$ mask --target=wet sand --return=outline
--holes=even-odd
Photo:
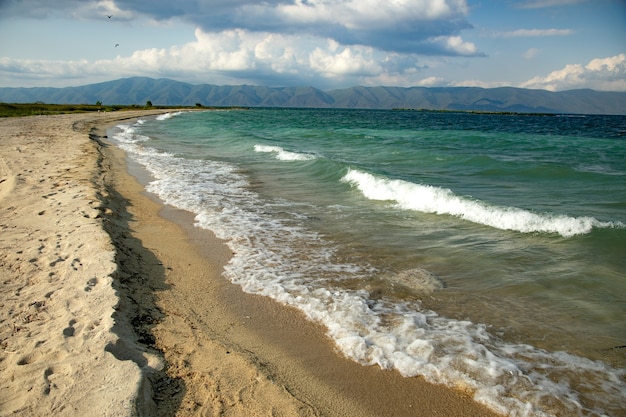
[[[321,327],[306,320],[300,312],[259,296],[247,294],[220,276],[231,255],[228,247],[209,232],[194,227],[191,214],[164,205],[145,193],[138,179],[129,174],[124,154],[105,140],[106,130],[120,118],[146,116],[151,113],[126,112],[115,114],[50,116],[0,120],[0,272],[3,278],[0,293],[0,415],[43,415],[54,411],[56,415],[257,416],[485,416],[495,415],[472,400],[470,394],[425,382],[419,378],[404,378],[396,372],[361,366],[339,355]]]

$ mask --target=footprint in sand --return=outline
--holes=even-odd
[[[58,257],[57,260],[54,261],[49,264],[50,267],[54,267],[58,263],[64,262],[67,258]]]
[[[72,268],[76,271],[78,271],[79,267],[82,267],[82,263],[81,263],[80,259],[76,258],[72,260],[71,264]]]
[[[44,372],[44,395],[49,395],[52,388],[58,388],[56,383],[53,381],[59,379],[72,373],[72,367],[68,365],[64,365],[58,366],[55,365],[54,367],[48,367]]]
[[[69,326],[63,330],[63,335],[66,337],[72,337],[75,335],[75,331],[74,324],[76,324],[76,320],[72,319],[69,323]]]
[[[45,395],[49,395],[52,387],[53,385],[50,380],[49,378],[53,373],[52,369],[51,368],[47,368],[44,372],[44,376],[45,384],[44,393]]]
[[[40,358],[41,354],[37,352],[33,352],[23,356],[17,361],[17,365],[19,366],[23,366],[28,365],[34,363]]]
[[[87,285],[84,289],[84,291],[88,292],[92,290],[97,284],[98,282],[97,278],[93,277],[95,278],[91,278],[88,282],[87,280]]]

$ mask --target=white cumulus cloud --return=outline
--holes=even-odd
[[[418,81],[416,85],[427,87],[435,86],[439,86],[448,84],[448,83],[444,78],[440,77],[432,76],[433,77],[428,77]]]
[[[382,52],[366,46],[345,46],[331,39],[262,32],[251,32],[239,29],[228,30],[217,33],[206,32],[199,28],[195,32],[195,40],[179,46],[138,50],[127,56],[118,56],[114,59],[69,61],[26,60],[13,58],[0,58],[0,78],[7,84],[20,85],[19,79],[61,79],[67,86],[67,80],[73,80],[72,85],[91,82],[103,75],[102,80],[129,76],[174,77],[202,83],[246,83],[251,82],[269,85],[283,85],[294,84],[290,76],[299,80],[298,84],[332,85],[337,79],[355,84],[371,84],[373,80],[394,79],[404,73],[409,73],[417,67],[417,58],[399,54]],[[14,82],[5,82],[10,79]]]
[[[339,52],[328,49],[316,48],[310,55],[310,67],[315,71],[330,77],[349,75],[374,75],[380,73],[381,69],[380,65],[373,59],[372,52],[366,48],[345,47]]]
[[[612,57],[592,59],[587,65],[577,64],[568,64],[564,68],[552,72],[546,76],[537,76],[521,84],[520,87],[556,91],[581,88],[588,88],[606,91],[626,91],[626,53],[622,53]]]
[[[447,37],[443,36],[441,37],[437,37],[433,39],[432,43],[441,45],[444,50],[448,51],[453,54],[460,55],[472,56],[477,54],[477,47],[471,42],[467,42],[463,40],[460,36],[453,36]]]

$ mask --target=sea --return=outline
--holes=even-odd
[[[108,135],[147,176],[146,189],[165,204],[194,213],[196,226],[214,232],[234,252],[222,275],[248,293],[259,294],[301,310],[309,320],[322,324],[339,352],[359,364],[397,370],[405,378],[417,377],[472,393],[474,399],[497,412],[511,416],[626,416],[626,116],[517,114],[388,110],[252,108],[173,112],[117,125]]]

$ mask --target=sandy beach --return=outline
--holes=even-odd
[[[358,365],[338,354],[320,326],[305,320],[301,313],[262,297],[247,294],[220,276],[232,253],[213,234],[193,227],[192,215],[161,204],[143,191],[140,171],[128,166],[123,153],[107,141],[106,130],[120,120],[149,116],[162,110],[129,112],[27,117],[0,119],[0,415],[119,416],[487,416],[496,415],[471,399],[471,393],[428,383],[419,378],[404,378],[396,372]]]

